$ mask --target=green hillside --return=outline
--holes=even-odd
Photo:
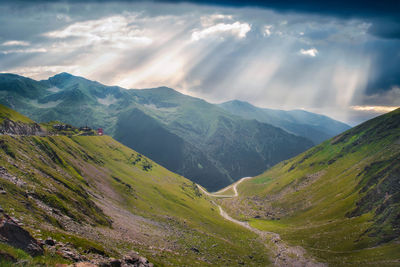
[[[398,266],[400,258],[400,109],[368,121],[305,152],[292,159],[282,162],[261,175],[242,183],[238,188],[240,198],[223,201],[227,211],[240,218],[249,220],[251,225],[260,229],[279,233],[283,239],[295,245],[300,245],[322,261],[327,262],[334,266],[354,265],[359,266],[363,264],[391,266]]]
[[[11,109],[7,107],[0,104],[0,135],[6,134],[9,135],[43,135],[46,131],[45,129],[35,122],[30,119]]]
[[[253,120],[247,120],[231,114],[217,106],[200,99],[184,95],[172,89],[164,87],[141,90],[128,90],[114,86],[106,86],[99,83],[65,73],[62,73],[43,81],[37,81],[11,74],[0,74],[0,103],[9,106],[39,122],[60,121],[77,126],[88,125],[93,128],[103,128],[107,134],[126,145],[145,155],[174,172],[181,174],[213,191],[221,188],[244,176],[259,175],[266,168],[306,150],[312,146],[312,142],[303,137],[296,136],[276,127]]]
[[[0,135],[0,205],[2,210],[17,221],[37,239],[44,239],[51,237],[83,255],[89,260],[104,256],[118,258],[133,249],[146,257],[158,266],[228,266],[243,264],[248,266],[268,263],[269,253],[257,235],[222,218],[218,210],[198,189],[191,181],[164,168],[146,157],[123,145],[108,136],[16,136]],[[62,256],[62,252],[46,247],[44,255],[32,257],[25,252],[0,241],[0,250],[1,266],[13,266],[15,263],[5,264],[5,259],[25,260],[26,265],[42,264],[69,263],[74,262]]]
[[[4,120],[8,119],[9,120],[16,122],[26,123],[27,124],[31,124],[35,122],[33,121],[27,117],[5,106],[0,104],[0,124],[2,124]]]
[[[314,144],[318,144],[350,128],[350,126],[338,121],[332,119],[326,116],[313,113],[302,110],[291,110],[289,111],[260,108],[243,101],[234,100],[234,101],[225,102],[218,105],[223,109],[247,119],[253,119],[279,127],[289,132],[312,140]]]

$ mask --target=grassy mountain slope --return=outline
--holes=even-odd
[[[3,121],[7,119],[15,122],[19,122],[27,124],[31,124],[36,123],[27,117],[25,116],[24,116],[17,112],[3,105],[0,105],[0,124],[4,122]]]
[[[223,219],[213,204],[199,192],[195,184],[183,177],[173,173],[147,158],[107,136],[15,136],[1,135],[0,140],[0,186],[5,193],[0,194],[0,206],[6,213],[22,222],[24,226],[34,237],[43,239],[51,237],[58,241],[71,243],[73,247],[90,259],[98,253],[116,257],[131,249],[138,251],[156,264],[169,266],[196,265],[202,266],[215,265],[257,265],[268,263],[268,252],[255,234]],[[29,264],[53,264],[71,261],[61,258],[59,254],[47,250],[44,256],[32,257],[25,253],[0,242],[0,251],[27,260]]]
[[[279,127],[289,132],[312,140],[314,144],[318,144],[350,128],[350,126],[325,116],[301,110],[293,110],[289,111],[260,108],[254,106],[246,102],[235,100],[219,104],[220,107],[234,114],[247,119],[253,119]]]
[[[138,109],[134,109],[129,112],[125,113],[119,117],[115,138],[130,147],[134,147],[138,152],[145,153],[151,158],[156,159],[158,163],[164,166],[168,166],[169,170],[178,171],[182,174],[188,173],[192,175],[192,180],[198,183],[209,185],[217,188],[224,185],[229,178],[226,174],[225,177],[219,177],[220,172],[201,150],[197,148],[179,136],[165,129],[161,123]]]
[[[139,109],[159,123],[160,127],[164,126],[169,134],[164,136],[174,135],[181,139],[180,145],[170,148],[156,149],[151,157],[158,161],[161,157],[170,158],[172,154],[177,158],[183,158],[175,164],[166,165],[172,170],[189,177],[211,190],[223,187],[235,180],[247,175],[255,175],[262,172],[266,165],[272,165],[311,146],[309,141],[289,134],[275,127],[254,121],[245,120],[228,114],[221,109],[200,99],[189,97],[168,88],[158,88],[145,90],[130,90],[137,98],[139,103],[147,109]],[[141,122],[137,120],[131,123],[130,131],[120,129],[128,126],[124,123],[130,118],[134,118],[134,114],[138,113],[138,109],[129,110],[129,115],[120,115],[121,123],[117,124],[115,137],[119,140],[119,136],[125,133],[133,135],[141,130],[136,127]],[[154,140],[161,138],[155,136],[155,132],[159,133],[161,131],[153,131],[147,126],[147,137]],[[135,138],[138,143],[142,139]],[[175,150],[181,145],[180,151]],[[141,121],[145,121],[141,115]],[[141,146],[138,144],[131,147]]]
[[[4,134],[19,135],[41,135],[45,133],[45,129],[35,122],[13,110],[0,104],[0,135]]]
[[[234,200],[224,200],[224,204],[229,211],[239,217],[248,219],[252,225],[261,229],[280,233],[283,239],[304,247],[317,257],[335,266],[352,265],[358,266],[362,264],[397,266],[400,260],[400,149],[400,109],[368,121],[305,152],[292,159],[282,162],[261,175],[244,182],[238,187],[241,197]]]
[[[164,87],[144,90],[126,90],[118,87],[106,86],[99,83],[65,73],[61,73],[44,81],[36,82],[34,95],[25,94],[33,80],[11,74],[6,83],[2,84],[0,79],[0,102],[40,122],[58,120],[77,126],[88,125],[94,128],[100,127],[118,140],[158,162],[170,170],[185,176],[213,191],[223,187],[244,176],[259,174],[267,167],[295,155],[312,146],[311,141],[288,133],[278,128],[252,120],[245,120],[203,100],[184,95],[172,89]],[[17,84],[22,80],[27,85],[24,91],[16,91],[9,80],[13,77]]]

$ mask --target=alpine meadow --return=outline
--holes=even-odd
[[[400,2],[394,1],[278,1],[117,0],[105,1],[83,0],[0,1],[0,267],[30,266],[79,267],[230,266],[326,267],[331,266],[400,266],[400,34]]]

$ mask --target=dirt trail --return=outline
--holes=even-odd
[[[231,185],[221,190],[214,193],[210,193],[205,190],[205,189],[198,185],[197,185],[201,190],[203,193],[209,196],[220,198],[226,198],[237,197],[238,195],[237,186],[242,182],[245,180],[252,178],[253,177],[246,177],[242,178]],[[230,189],[233,188],[234,194],[235,195],[220,195],[218,194],[228,190]]]
[[[214,204],[219,207],[220,215],[224,218],[249,230],[259,235],[264,241],[267,248],[272,250],[273,254],[273,261],[275,266],[311,267],[323,267],[328,265],[320,263],[310,258],[305,256],[306,252],[302,247],[298,246],[290,246],[281,240],[280,235],[272,232],[262,231],[256,228],[252,227],[249,223],[245,221],[241,221],[233,218],[227,213],[222,209],[222,207],[213,201],[213,205]],[[203,187],[197,185],[200,190],[205,194],[211,197],[222,198],[230,198],[238,196],[237,186],[242,182],[247,179],[251,179],[253,177],[244,177],[236,182],[230,186],[223,189],[215,193],[208,193]],[[221,193],[228,190],[233,187],[234,195],[221,195],[215,194],[217,193]]]

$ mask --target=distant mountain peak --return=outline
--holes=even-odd
[[[62,80],[71,78],[72,77],[78,77],[76,76],[75,76],[69,73],[65,72],[61,72],[61,73],[55,75],[51,77],[49,77],[49,81],[50,80],[58,79],[56,80],[62,79]]]
[[[174,96],[179,95],[183,95],[182,93],[172,88],[164,86],[159,87],[151,88],[141,89],[150,92],[154,92],[158,94],[165,95],[163,96],[167,95]]]
[[[75,76],[71,74],[66,72],[62,72],[54,76],[63,76],[68,77],[73,76]]]
[[[225,102],[221,103],[220,106],[225,107],[233,107],[248,110],[254,110],[258,108],[256,107],[250,103],[249,102],[235,99]]]
[[[56,83],[63,82],[72,78],[77,77],[71,74],[66,72],[62,72],[62,73],[57,74],[51,77],[49,77],[48,81],[50,81],[52,83]]]
[[[48,79],[52,85],[63,87],[67,85],[71,85],[80,84],[84,86],[84,87],[93,86],[99,86],[97,85],[104,86],[96,81],[90,80],[86,78],[80,76],[76,76],[72,74],[66,72],[62,72],[53,76]]]

